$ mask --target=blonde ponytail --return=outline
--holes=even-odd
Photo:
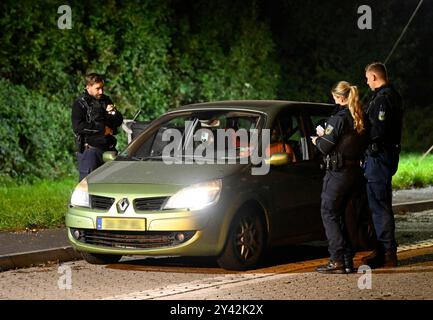
[[[354,121],[354,129],[359,133],[364,132],[364,124],[362,106],[360,101],[359,96],[358,90],[356,86],[353,86],[349,83],[345,81],[341,81],[335,85],[331,91],[332,95],[341,96],[348,99],[348,107]]]
[[[354,121],[354,127],[358,133],[360,133],[365,130],[364,129],[364,125],[363,116],[362,106],[359,97],[358,90],[356,86],[350,86],[350,90],[348,98],[348,106]]]

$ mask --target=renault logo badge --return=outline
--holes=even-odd
[[[118,212],[122,213],[126,212],[125,211],[128,207],[129,206],[129,202],[127,198],[123,198],[123,199],[119,201],[117,205],[118,211]]]

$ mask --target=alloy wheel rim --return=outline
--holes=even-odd
[[[260,241],[259,234],[257,229],[257,225],[253,219],[244,217],[240,220],[236,236],[236,244],[237,252],[240,258],[244,261],[250,260],[256,256],[259,250]]]

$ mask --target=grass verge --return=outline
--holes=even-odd
[[[433,155],[429,155],[422,160],[421,159],[422,155],[418,154],[401,154],[398,170],[396,174],[393,178],[392,184],[394,189],[398,189],[419,188],[428,186],[433,184]]]
[[[76,184],[76,179],[68,178],[63,180],[53,181],[42,181],[32,184],[0,186],[0,230],[24,230],[27,228],[32,229],[47,228],[51,228],[63,226],[68,203],[73,189]]]

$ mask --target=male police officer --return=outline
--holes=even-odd
[[[116,151],[115,147],[117,141],[113,135],[117,133],[117,128],[123,123],[123,116],[117,111],[109,97],[103,94],[104,90],[104,81],[101,75],[95,73],[91,73],[85,77],[85,90],[74,102],[72,108],[72,123],[77,145],[77,155],[79,171],[79,180],[81,181],[85,176],[98,167],[103,164],[102,155],[104,151]]]
[[[392,176],[396,173],[399,159],[402,123],[402,105],[400,95],[388,81],[387,72],[384,64],[377,62],[368,65],[365,70],[367,83],[373,92],[371,99],[364,109],[369,139],[369,146],[367,150],[364,166],[364,174],[367,180],[367,188],[368,200],[378,241],[377,247],[372,254],[363,259],[363,263],[373,268],[384,266],[392,267],[397,265],[397,257],[396,253],[397,245],[395,238],[395,222],[392,207],[392,188],[391,184]]]

